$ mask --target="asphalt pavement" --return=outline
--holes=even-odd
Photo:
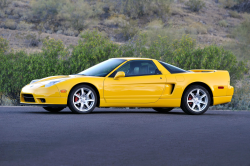
[[[0,166],[91,166],[99,165],[104,166],[190,166],[250,166],[250,112],[244,111],[209,111],[203,115],[186,115],[180,110],[174,110],[168,114],[158,113],[151,109],[135,109],[131,110],[121,109],[95,109],[93,113],[89,114],[72,114],[68,108],[59,113],[51,113],[46,111],[39,107],[0,107]]]

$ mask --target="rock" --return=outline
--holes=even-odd
[[[55,33],[59,34],[63,34],[63,31],[61,30],[59,30]]]
[[[51,30],[46,30],[46,33],[52,34],[54,32]]]

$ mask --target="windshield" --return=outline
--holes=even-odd
[[[121,64],[127,60],[121,59],[110,59],[108,60],[107,60],[98,64],[83,71],[77,74],[89,76],[95,76],[104,77],[117,67]]]
[[[177,67],[161,61],[159,61],[171,74],[176,73],[181,73],[188,72],[185,70],[181,69]]]

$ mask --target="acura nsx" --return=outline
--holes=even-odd
[[[77,74],[69,75],[54,76],[31,81],[31,83],[22,88],[20,95],[20,101],[22,105],[32,105],[41,106],[46,110],[52,112],[58,112],[68,106],[73,113],[90,113],[97,107],[139,107],[152,108],[159,112],[168,112],[176,107],[180,107],[186,114],[202,114],[207,111],[210,106],[226,103],[230,102],[234,93],[234,89],[230,84],[230,77],[228,71],[220,70],[209,70],[199,69],[187,71],[164,62],[153,59],[141,58],[112,58],[85,70]]]

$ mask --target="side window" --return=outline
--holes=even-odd
[[[125,76],[127,77],[131,76],[135,76],[152,75],[156,75],[161,74],[161,73],[156,66],[153,61],[149,60],[134,60],[126,63],[118,69],[113,73],[109,76],[113,78],[118,71],[122,71],[125,72]]]

